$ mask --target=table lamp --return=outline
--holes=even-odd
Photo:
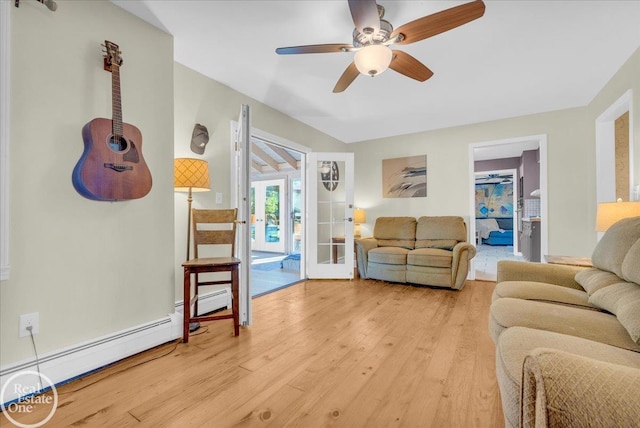
[[[618,199],[618,202],[604,203],[599,203],[598,205],[596,223],[596,231],[600,232],[604,232],[616,222],[625,218],[640,216],[640,202],[624,202]]]
[[[356,208],[354,211],[354,221],[355,225],[354,232],[354,237],[359,238],[361,237],[360,225],[364,223],[366,223],[366,214],[365,210],[360,208]]]

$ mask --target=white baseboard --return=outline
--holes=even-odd
[[[175,302],[176,311],[161,319],[81,343],[39,356],[40,372],[57,385],[115,362],[178,338],[182,336],[182,302]],[[231,306],[231,296],[228,288],[204,294],[198,297],[199,312],[204,313]],[[24,371],[38,370],[35,357],[15,363],[0,367],[0,391],[4,388],[6,382],[14,375]],[[8,387],[1,399],[5,404],[20,398],[20,393],[13,392]],[[33,385],[27,385],[37,390],[38,377],[28,378],[32,379]]]
[[[232,307],[232,296],[229,287],[224,287],[198,296],[198,311],[199,315],[214,311],[219,309]],[[175,310],[181,314],[183,313],[183,301],[178,301],[175,305]]]

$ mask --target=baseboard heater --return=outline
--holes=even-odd
[[[38,360],[41,372],[56,385],[64,384],[128,357],[179,338],[182,334],[182,301],[175,303],[175,312],[157,320],[74,345],[49,353],[40,355]],[[228,289],[220,289],[199,296],[198,303],[200,313],[211,312],[231,305],[231,296]],[[5,383],[13,376],[22,371],[37,370],[36,356],[7,366],[0,367],[0,389],[4,389]],[[18,393],[12,392],[11,388],[7,388],[2,399],[7,404],[21,398]],[[38,390],[38,377],[33,377],[31,386]]]

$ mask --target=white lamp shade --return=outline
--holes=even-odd
[[[603,232],[615,223],[625,218],[640,216],[640,202],[613,202],[609,203],[602,203],[598,204],[596,224],[596,231]]]
[[[388,68],[393,56],[391,49],[387,46],[383,45],[368,45],[356,52],[354,59],[356,67],[360,73],[371,76],[375,76],[383,72]]]

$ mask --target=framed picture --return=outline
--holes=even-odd
[[[399,158],[388,159],[382,160],[382,189],[384,198],[402,198],[427,197],[427,155],[419,155]]]

